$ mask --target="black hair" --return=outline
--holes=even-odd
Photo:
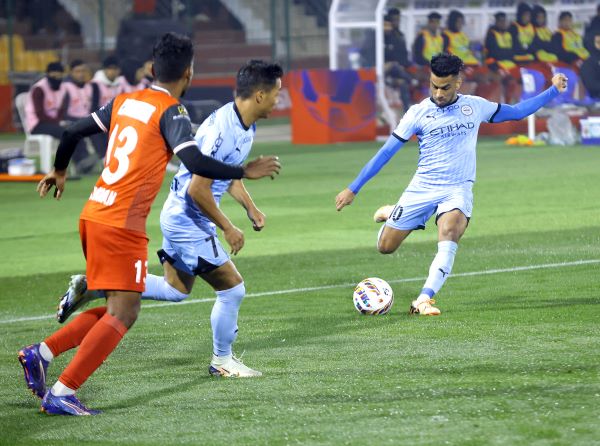
[[[400,11],[398,8],[394,7],[387,9],[387,17],[396,16],[400,16]]]
[[[115,67],[115,68],[119,66],[119,61],[117,57],[113,55],[110,55],[105,58],[102,63],[102,67],[105,68]]]
[[[458,20],[462,18],[464,20],[465,17],[464,14],[457,10],[451,10],[447,18],[447,28],[452,32],[457,32],[456,24]]]
[[[47,73],[54,71],[58,71],[62,72],[64,71],[64,67],[63,66],[60,62],[56,61],[54,62],[52,62],[47,65],[46,72]]]
[[[537,18],[540,13],[544,13],[544,17],[547,17],[547,13],[544,7],[540,5],[534,5],[532,9],[532,21],[535,26],[539,26],[543,25],[539,22],[538,22]]]
[[[494,18],[497,20],[504,19],[506,19],[507,16],[506,13],[502,12],[498,12],[494,14]]]
[[[85,63],[83,60],[79,59],[76,59],[72,61],[69,66],[70,66],[70,69],[74,69],[76,67],[83,65],[85,65]]]
[[[432,11],[427,17],[428,20],[441,20],[442,16],[438,12]]]
[[[176,33],[170,32],[165,34],[158,40],[153,49],[153,66],[155,78],[159,81],[165,83],[178,81],[183,77],[185,70],[191,66],[194,54],[193,43],[189,37]]]
[[[251,60],[238,70],[236,81],[236,96],[245,99],[249,98],[254,92],[260,89],[264,89],[270,91],[276,84],[277,79],[283,77],[283,70],[279,64],[275,63],[268,63],[261,60]]]
[[[464,64],[462,60],[457,56],[446,53],[441,53],[432,57],[430,64],[431,70],[436,76],[440,77],[455,76],[459,74],[464,68]]]
[[[570,11],[564,11],[560,13],[559,17],[559,21],[563,20],[565,18],[571,18],[573,17]]]

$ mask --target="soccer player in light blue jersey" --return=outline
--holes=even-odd
[[[191,294],[196,275],[206,281],[216,291],[216,300],[211,313],[211,324],[213,332],[213,355],[208,372],[214,376],[235,377],[249,377],[262,376],[261,372],[249,368],[233,355],[232,346],[238,334],[238,312],[245,294],[245,287],[243,279],[218,239],[216,227],[220,228],[233,256],[244,246],[244,235],[218,207],[222,196],[226,191],[244,207],[254,229],[259,232],[265,225],[265,216],[256,206],[241,180],[214,180],[194,175],[182,164],[172,181],[169,195],[162,209],[160,221],[163,238],[162,249],[158,252],[165,276],[147,275],[142,299],[180,302]],[[241,68],[237,74],[235,99],[212,113],[200,126],[195,137],[202,153],[228,164],[242,165],[250,153],[255,133],[257,120],[268,117],[278,101],[283,71],[279,65],[253,60]],[[57,314],[60,323],[75,310],[90,300],[103,296],[85,289],[85,276],[74,276],[68,291],[62,299]]]
[[[346,206],[351,204],[360,190],[393,156],[415,134],[419,143],[419,157],[417,169],[411,181],[395,206],[384,209],[375,216],[377,221],[386,221],[379,231],[377,247],[382,254],[394,253],[413,230],[424,229],[429,218],[435,214],[438,228],[438,250],[429,270],[429,274],[419,296],[411,304],[409,313],[424,315],[439,315],[440,311],[435,305],[434,296],[440,289],[451,271],[459,241],[466,229],[471,215],[473,202],[472,187],[475,180],[477,134],[481,122],[497,123],[512,120],[519,120],[533,113],[567,89],[567,78],[559,73],[552,78],[552,86],[537,96],[514,105],[493,103],[481,97],[458,94],[462,79],[463,62],[459,57],[447,54],[438,54],[431,59],[430,97],[411,107],[403,117],[395,130],[375,156],[367,163],[353,182],[336,196],[336,208],[339,212]]]

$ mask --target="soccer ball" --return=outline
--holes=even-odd
[[[354,291],[353,298],[354,306],[360,313],[370,315],[379,315],[386,314],[390,309],[393,303],[393,290],[387,282],[379,278],[368,278],[361,281],[356,287]]]

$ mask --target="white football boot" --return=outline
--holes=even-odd
[[[73,275],[69,284],[69,288],[61,298],[57,308],[56,317],[59,323],[65,322],[69,316],[95,298],[94,293],[87,293],[87,283],[85,275]]]
[[[393,205],[386,205],[377,209],[377,210],[373,216],[374,221],[377,223],[386,222],[389,217],[395,206]]]
[[[233,354],[226,356],[217,356],[213,354],[211,363],[209,367],[209,373],[214,376],[237,378],[258,377],[263,376],[261,372],[250,368],[243,364],[240,359],[236,358]]]

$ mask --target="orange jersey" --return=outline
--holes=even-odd
[[[154,86],[152,88],[120,95],[92,115],[95,122],[102,130],[109,133],[109,140],[106,153],[104,169],[84,207],[80,218],[110,226],[146,233],[146,221],[151,205],[159,191],[165,174],[166,165],[174,153],[185,147],[196,144],[192,134],[191,125],[186,109],[164,89]]]

